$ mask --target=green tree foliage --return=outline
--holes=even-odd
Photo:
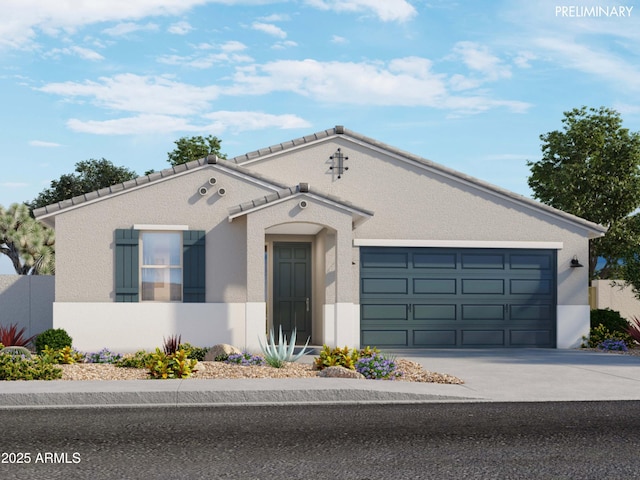
[[[0,253],[9,257],[17,274],[23,275],[32,274],[53,274],[55,270],[55,232],[38,222],[31,216],[29,207],[25,204],[11,204],[7,210],[0,205]]]
[[[598,109],[584,107],[564,112],[563,131],[552,131],[540,136],[542,143],[542,159],[535,162],[528,162],[531,172],[528,183],[537,199],[556,208],[608,227],[605,237],[590,241],[589,277],[611,278],[620,271],[621,259],[628,255],[629,249],[636,250],[640,240],[640,220],[634,213],[640,206],[640,134],[623,128],[621,116],[614,110],[602,106]],[[607,261],[600,271],[596,273],[596,264],[599,257],[603,257]]]
[[[38,208],[72,198],[76,196],[91,192],[133,179],[138,176],[135,172],[124,167],[116,166],[111,162],[103,158],[98,160],[92,159],[76,163],[75,173],[62,175],[58,180],[53,180],[50,187],[42,191],[30,205],[32,209]]]
[[[220,152],[221,144],[221,140],[212,135],[205,137],[199,136],[187,137],[183,137],[173,143],[177,144],[174,150],[168,153],[168,162],[173,166],[186,163],[203,158],[209,155],[216,155],[220,158],[226,159],[226,155]]]

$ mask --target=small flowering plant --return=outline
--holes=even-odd
[[[369,356],[359,358],[356,362],[355,366],[355,370],[363,375],[366,379],[384,379],[393,380],[402,376],[402,372],[397,370],[397,364],[395,360],[384,355],[378,352],[374,352]]]
[[[122,355],[117,353],[113,353],[106,348],[104,348],[98,352],[88,353],[85,354],[85,362],[90,363],[113,364],[118,362],[122,357]]]
[[[625,352],[629,350],[624,340],[610,339],[606,339],[597,346],[598,350],[609,351],[621,351]]]
[[[266,364],[264,358],[258,355],[254,355],[248,352],[243,352],[239,354],[230,354],[225,362],[231,364],[238,364],[244,366],[262,366]]]

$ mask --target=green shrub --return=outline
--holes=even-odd
[[[152,354],[147,366],[151,378],[162,379],[182,379],[190,377],[198,360],[188,358],[187,351],[181,348],[172,354],[167,354],[156,347],[156,351]]]
[[[129,354],[125,355],[115,363],[116,366],[126,368],[146,368],[153,354],[145,351],[146,350],[139,350],[133,354]]]
[[[375,354],[379,354],[380,350],[374,347],[367,346],[360,350],[354,349],[350,349],[346,346],[342,348],[338,347],[333,348],[333,349],[326,345],[323,345],[320,355],[314,359],[314,368],[317,370],[321,370],[327,367],[334,366],[340,366],[354,370],[358,360],[363,357],[370,357]]]
[[[629,325],[628,321],[621,316],[619,312],[606,308],[608,309],[601,309],[591,310],[590,319],[590,329],[596,328],[598,325],[602,325],[612,333],[625,333]]]
[[[198,361],[204,361],[205,356],[209,349],[210,348],[206,348],[196,347],[190,344],[185,342],[179,346],[186,350],[189,357]]]
[[[2,354],[0,357],[0,380],[49,380],[60,379],[62,375],[62,370],[39,357],[25,358],[21,356],[9,354]]]
[[[612,332],[607,327],[602,324],[599,324],[595,327],[590,329],[589,337],[583,337],[583,347],[598,348],[599,345],[608,340],[615,341],[623,341],[628,346],[632,345],[633,340],[629,334],[625,332]]]
[[[43,352],[45,346],[47,346],[54,350],[61,350],[66,347],[71,347],[72,343],[72,339],[64,329],[48,329],[38,335],[35,340],[36,352],[39,354]]]
[[[61,349],[54,349],[46,345],[40,355],[45,362],[56,364],[72,364],[84,361],[85,355],[69,346],[67,346]]]

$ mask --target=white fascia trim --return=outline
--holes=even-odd
[[[133,227],[134,230],[159,231],[182,231],[189,230],[189,225],[166,225],[144,224],[134,224]]]
[[[516,249],[552,249],[559,250],[563,249],[563,242],[547,242],[525,241],[487,241],[465,240],[419,240],[397,239],[354,239],[353,246],[408,247],[435,247],[458,248],[493,248]]]

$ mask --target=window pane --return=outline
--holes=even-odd
[[[165,265],[180,266],[181,250],[181,233],[154,233],[142,233],[143,257],[143,265]]]
[[[182,301],[182,268],[142,268],[142,301]]]

